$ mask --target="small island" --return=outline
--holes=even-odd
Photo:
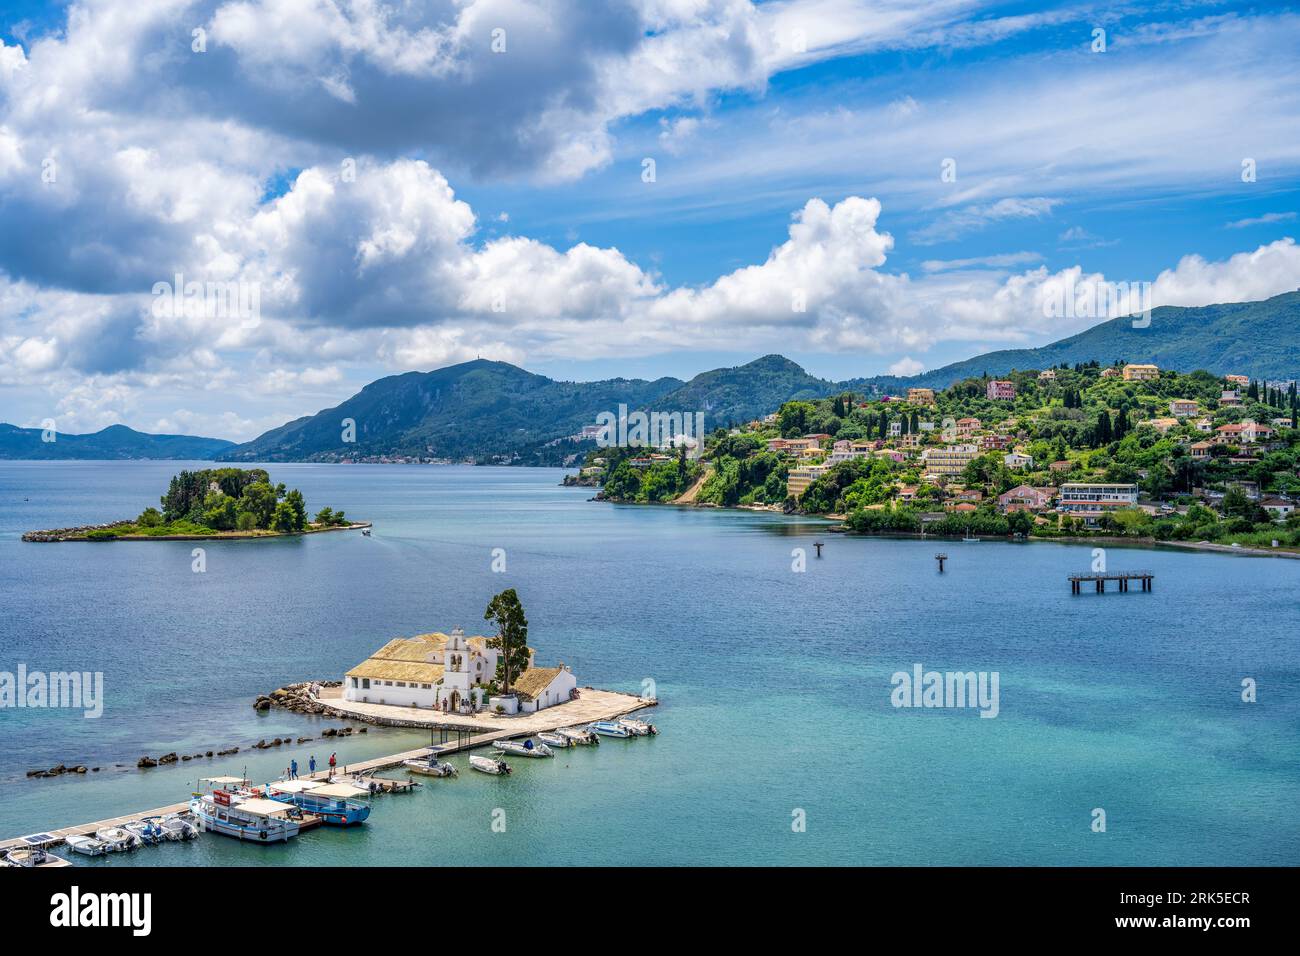
[[[370,527],[369,523],[349,521],[344,512],[325,506],[309,521],[306,501],[298,489],[287,489],[283,483],[273,485],[267,470],[229,467],[196,471],[183,471],[172,478],[167,491],[160,499],[161,508],[148,507],[136,518],[106,524],[26,532],[21,540],[32,542],[78,541],[221,539],[271,537]]]

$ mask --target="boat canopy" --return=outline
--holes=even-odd
[[[311,790],[308,795],[343,799],[369,794],[369,791],[346,783],[340,782],[319,787]]]
[[[286,816],[290,811],[290,806],[281,802],[267,799],[253,798],[236,804],[233,809],[256,816],[273,817]]]
[[[200,782],[207,782],[217,784],[242,784],[247,782],[245,778],[236,776],[216,776],[214,777],[200,778]]]
[[[288,793],[300,793],[306,791],[314,791],[326,786],[323,782],[308,780],[289,780],[275,782],[268,785],[269,788],[279,792]]]

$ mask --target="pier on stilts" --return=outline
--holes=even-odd
[[[1145,570],[1137,571],[1109,572],[1092,572],[1069,575],[1073,595],[1081,594],[1084,582],[1095,582],[1096,593],[1103,594],[1106,589],[1106,582],[1115,581],[1119,592],[1128,592],[1132,581],[1139,581],[1143,592],[1151,592],[1153,588],[1153,573]]]

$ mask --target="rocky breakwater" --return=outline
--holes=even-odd
[[[277,706],[295,713],[311,715],[319,715],[332,713],[332,708],[316,699],[315,693],[321,689],[342,686],[340,681],[317,681],[292,684],[279,688],[266,695],[259,695],[253,703],[254,710],[265,711]]]

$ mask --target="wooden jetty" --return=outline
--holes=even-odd
[[[1083,582],[1095,582],[1095,589],[1098,594],[1105,593],[1106,581],[1116,581],[1120,592],[1128,592],[1132,581],[1139,581],[1143,592],[1152,592],[1153,573],[1145,570],[1137,571],[1109,572],[1091,572],[1070,575],[1068,579],[1071,584],[1072,594],[1081,594]]]

